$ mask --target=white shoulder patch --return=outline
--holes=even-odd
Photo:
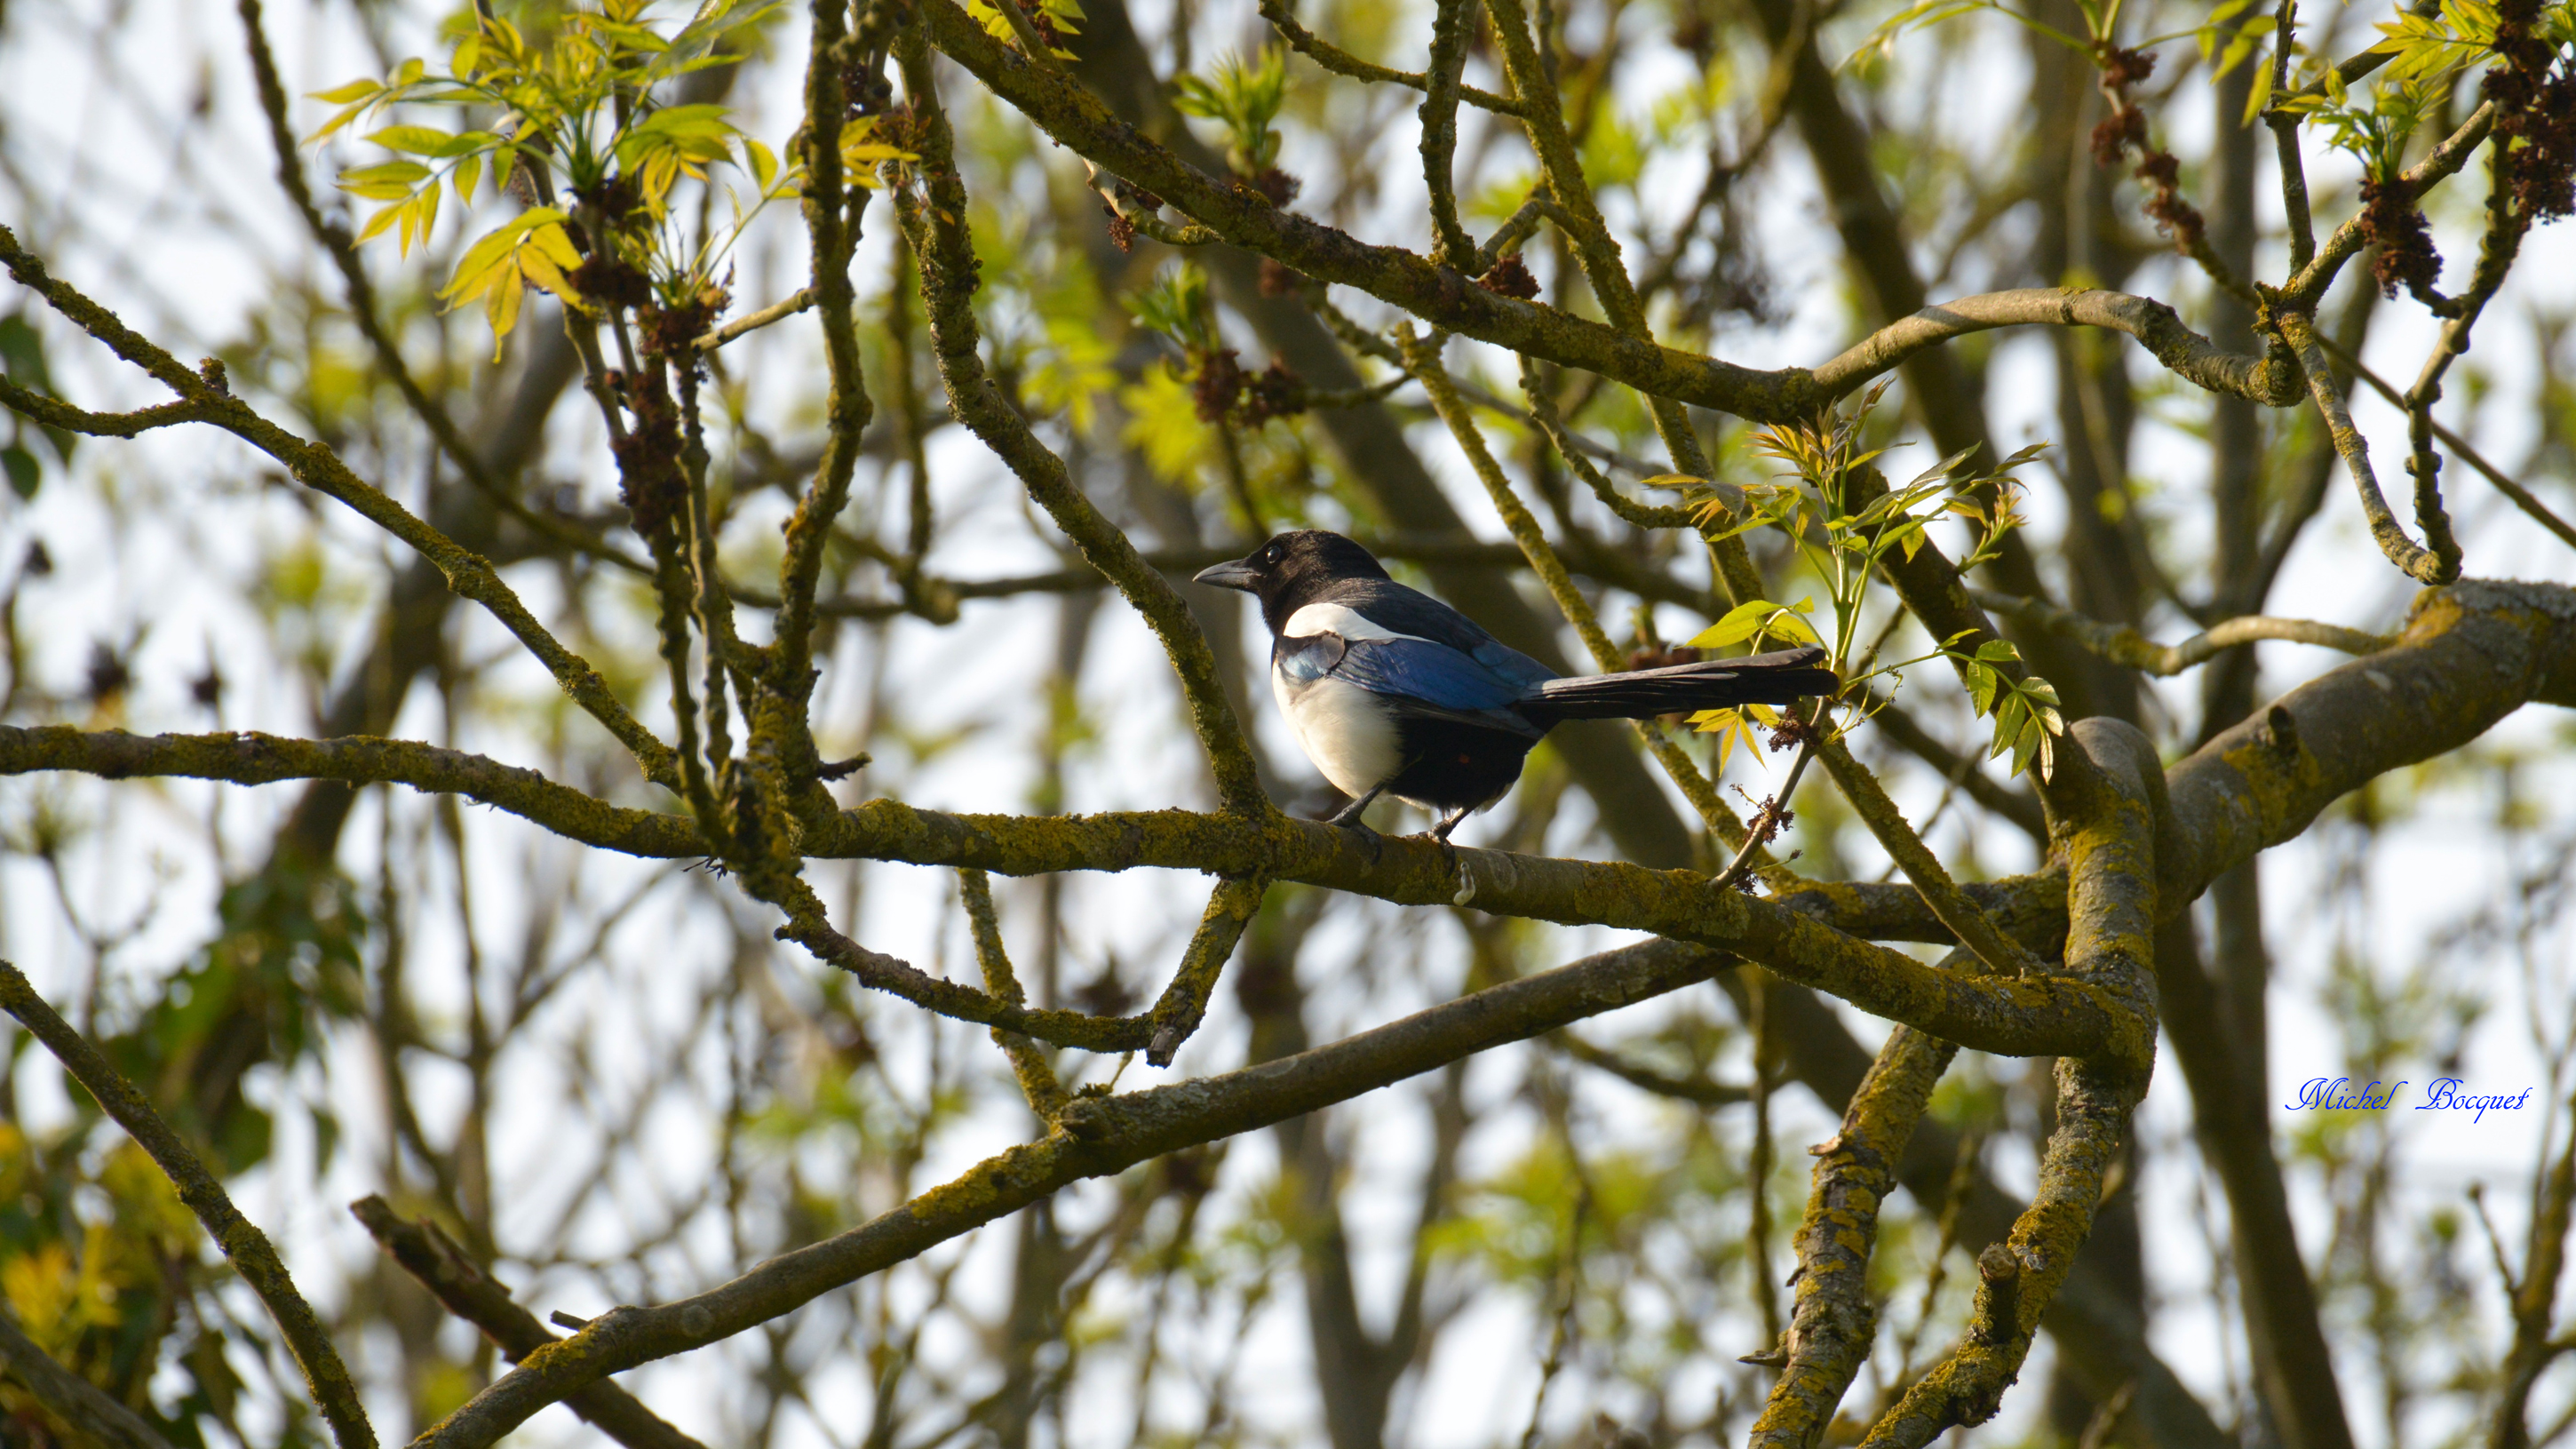
[[[1287,620],[1282,632],[1286,637],[1301,638],[1330,633],[1352,642],[1370,642],[1418,638],[1387,629],[1346,606],[1336,603],[1325,602],[1306,605],[1297,611]]]

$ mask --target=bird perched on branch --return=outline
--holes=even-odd
[[[1466,815],[1497,800],[1519,776],[1527,753],[1557,722],[1570,719],[1643,718],[1752,703],[1784,705],[1840,687],[1822,649],[1808,648],[1597,676],[1565,678],[1500,642],[1456,609],[1392,580],[1372,555],[1350,539],[1324,530],[1279,534],[1248,557],[1199,572],[1195,582],[1244,591],[1257,597],[1274,642],[1271,677],[1274,695],[1311,762],[1351,800],[1329,823],[1358,826],[1361,812],[1383,792],[1446,814],[1431,834],[1443,842]]]

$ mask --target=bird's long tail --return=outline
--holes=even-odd
[[[1543,727],[1563,719],[1640,718],[1755,703],[1789,705],[1804,697],[1833,693],[1840,685],[1821,648],[1809,647],[1738,658],[1720,659],[1654,669],[1546,680],[1514,703],[1516,711]]]

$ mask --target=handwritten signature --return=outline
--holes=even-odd
[[[2394,1105],[2398,1093],[2410,1083],[2406,1078],[2385,1086],[2379,1078],[2354,1091],[2349,1077],[2319,1078],[2301,1084],[2296,1102],[2285,1106],[2284,1110],[2357,1111],[2386,1111]],[[2515,1094],[2469,1092],[2463,1079],[2448,1076],[2430,1082],[2423,1101],[2411,1110],[2472,1110],[2474,1122],[2481,1122],[2486,1110],[2513,1111],[2525,1109],[2533,1089],[2527,1087]]]

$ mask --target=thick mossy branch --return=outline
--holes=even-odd
[[[1058,871],[1163,868],[1306,883],[1406,904],[1452,904],[1463,864],[1476,882],[1475,906],[1494,914],[1637,929],[1734,950],[1873,1012],[1982,1048],[2014,1053],[2095,1050],[2135,1029],[2092,985],[2057,981],[1967,983],[1862,939],[1952,939],[1911,887],[1817,882],[1767,901],[1716,890],[1699,874],[1466,849],[1447,854],[1427,840],[1387,839],[1373,853],[1345,832],[1315,822],[1164,811],[1061,817],[947,815],[883,799],[815,821],[799,845],[808,858],[864,858],[1032,875]],[[2560,586],[2470,582],[2424,593],[2396,645],[2321,676],[2235,728],[2168,772],[2177,826],[2156,860],[2168,908],[2181,909],[2224,870],[2302,831],[2329,802],[2378,774],[2458,748],[2528,701],[2576,705],[2576,591]],[[305,778],[395,782],[482,799],[571,837],[644,856],[708,854],[708,844],[686,818],[610,806],[525,771],[430,746],[375,740],[303,742],[237,735],[144,737],[58,728],[0,731],[0,774],[66,769],[112,777],[175,775],[253,783]],[[1151,1037],[1141,1017],[1107,1021],[1066,1012],[1013,1015],[982,991],[925,977],[924,1005],[1092,1050],[1140,1050]],[[1962,889],[2015,940],[2046,951],[2063,921],[2064,885],[2044,874]],[[817,911],[810,943],[833,946]]]
[[[1969,596],[1991,613],[2017,618],[2074,641],[2104,659],[2157,676],[2172,676],[2201,664],[2229,648],[2264,640],[2311,644],[2354,655],[2365,655],[2390,647],[2391,637],[2314,621],[2253,615],[2226,620],[2176,645],[2158,645],[2131,628],[2103,623],[2044,601],[1974,589]]]
[[[1964,335],[2004,327],[2038,325],[2102,328],[2131,336],[2168,369],[2208,391],[2277,407],[2293,406],[2305,396],[2305,380],[2296,360],[2278,343],[2261,358],[2227,352],[2187,327],[2169,305],[2153,299],[2099,289],[2025,288],[1963,298],[1930,306],[1891,323],[1813,371],[1819,392],[1830,398],[1845,397],[1918,353]]]
[[[506,1288],[483,1271],[432,1220],[404,1220],[381,1196],[369,1195],[351,1204],[350,1210],[388,1256],[455,1316],[475,1326],[513,1365],[558,1337],[515,1300]],[[617,1385],[600,1381],[567,1397],[566,1406],[628,1449],[705,1449],[699,1442],[675,1428]]]
[[[1100,866],[1109,851],[1124,856],[1117,865],[1207,869],[1304,882],[1406,904],[1455,905],[1462,878],[1473,880],[1473,905],[1499,915],[1632,929],[1727,949],[1883,1017],[1916,1025],[1975,1048],[2017,1055],[2107,1051],[2127,1057],[2147,1050],[2130,1021],[2085,983],[2054,980],[1968,981],[1827,925],[1830,901],[1861,890],[1846,884],[1777,901],[1750,898],[1692,871],[1659,871],[1621,862],[1583,862],[1439,845],[1421,838],[1362,842],[1331,826],[1280,818],[1257,830],[1238,820],[1182,813],[1051,820],[933,816],[885,801],[843,815],[869,837],[854,852],[870,858],[921,859],[1019,873]],[[1947,936],[1937,923],[1918,918],[1918,927]]]
[[[985,1160],[959,1177],[857,1228],[777,1257],[704,1294],[651,1308],[617,1307],[569,1339],[541,1350],[414,1441],[415,1449],[484,1449],[547,1405],[605,1376],[710,1344],[775,1318],[834,1289],[913,1257],[1085,1178],[1112,1174],[1156,1156],[1268,1126],[1447,1065],[1477,1053],[1705,981],[1725,964],[1725,957],[1665,942],[1644,942],[1494,987],[1305,1053],[1216,1076],[1124,1095],[1073,1100],[1048,1136]]]
[[[1793,1241],[1798,1263],[1787,1362],[1748,1438],[1749,1449],[1805,1449],[1819,1442],[1844,1394],[1875,1345],[1876,1306],[1867,1281],[1880,1210],[1897,1183],[1897,1168],[1957,1047],[1904,1027],[1891,1032],[1844,1112],[1838,1132],[1816,1147],[1810,1198]],[[1954,969],[1974,969],[1975,957],[1962,950],[1944,964]]]
[[[615,806],[527,769],[431,744],[366,737],[308,740],[248,732],[144,736],[118,731],[84,731],[70,726],[0,727],[0,776],[64,770],[111,779],[178,777],[249,785],[327,779],[352,785],[399,784],[426,792],[456,794],[505,811],[572,841],[641,857],[686,858],[717,853],[687,816]]]
[[[2105,1177],[2123,1146],[2153,1065],[2152,1045],[2144,1057],[2102,1053],[2067,1057],[2058,1064],[2057,1124],[2042,1156],[2038,1192],[2017,1220],[2003,1252],[1980,1260],[1979,1314],[1951,1356],[1914,1385],[1869,1432],[1864,1449],[1916,1449],[1953,1427],[1991,1419],[2027,1355],[2039,1323],[2086,1241],[2102,1200]],[[2171,839],[2176,829],[2152,743],[2132,725],[2100,718],[2076,722],[2066,748],[2083,752],[2093,764],[2083,791],[2068,798],[2063,838],[2069,869],[2070,920],[2066,970],[2121,1002],[2151,1044],[2155,1030],[2154,935],[2159,906],[2158,842]]]
[[[2527,702],[2576,707],[2576,590],[2560,585],[2472,580],[2419,593],[2393,647],[2329,671],[2246,718],[2167,772],[2178,835],[2158,859],[2167,898],[2193,899],[2223,872],[2304,831],[2327,805],[2376,776],[2459,749]]]
[[[322,1324],[294,1284],[269,1238],[241,1213],[219,1183],[131,1081],[43,1000],[14,965],[0,960],[0,1008],[19,1021],[153,1160],[244,1280],[267,1307],[340,1449],[373,1449],[377,1442],[355,1384]]]

